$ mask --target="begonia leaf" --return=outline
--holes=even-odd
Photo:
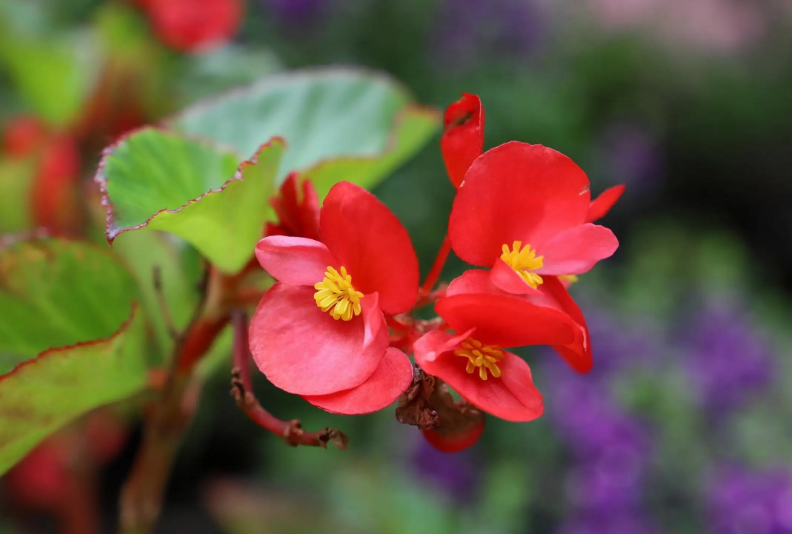
[[[136,304],[139,295],[133,278],[112,255],[91,244],[47,239],[15,242],[0,250],[0,386],[0,475],[9,468],[42,439],[75,418],[99,406],[127,398],[146,386],[145,337],[143,317]]]
[[[276,138],[263,145],[246,161],[231,152],[200,141],[185,138],[176,133],[146,127],[122,139],[117,144],[107,149],[95,179],[101,184],[107,209],[107,237],[111,242],[121,233],[132,230],[151,229],[166,231],[181,237],[193,245],[216,266],[226,272],[238,272],[252,256],[256,242],[261,238],[264,225],[269,215],[268,200],[273,192],[273,183],[284,146],[283,141]]]
[[[217,99],[200,103],[172,119],[169,125],[178,130],[203,136],[233,147],[242,154],[250,153],[263,140],[275,136],[284,137],[289,145],[277,175],[281,182],[293,170],[305,172],[315,180],[321,199],[335,182],[346,180],[370,189],[425,144],[440,125],[440,116],[437,111],[415,105],[410,95],[399,85],[385,76],[361,70],[334,68],[270,76],[246,88]]]

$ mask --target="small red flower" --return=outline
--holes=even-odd
[[[278,196],[271,198],[270,203],[278,218],[278,223],[267,222],[265,236],[284,235],[284,236],[303,237],[319,241],[319,200],[315,188],[310,180],[303,180],[301,184],[298,173],[291,173],[286,179],[282,185]],[[300,198],[300,184],[303,192]]]
[[[460,258],[471,264],[491,268],[490,275],[495,286],[509,293],[518,294],[538,293],[537,287],[543,282],[542,275],[575,275],[587,272],[600,260],[611,256],[618,247],[618,241],[609,229],[588,222],[590,205],[589,180],[583,171],[563,154],[543,146],[517,142],[510,142],[483,153],[470,167],[454,201],[449,224],[449,236],[453,249]]]
[[[453,103],[446,109],[444,117],[444,132],[441,139],[441,150],[448,175],[453,185],[458,188],[464,179],[468,169],[475,159],[481,155],[483,148],[485,116],[484,109],[478,96],[472,94],[464,93],[460,100]]]
[[[11,120],[5,127],[2,136],[2,142],[0,146],[2,149],[2,153],[10,157],[24,157],[29,155],[42,145],[48,135],[45,125],[38,118],[22,116]]]
[[[470,270],[450,283],[447,292],[447,296],[469,294],[492,295],[508,296],[521,299],[532,305],[553,309],[564,313],[575,326],[574,331],[574,337],[570,342],[562,344],[558,343],[552,344],[552,348],[575,370],[582,373],[588,372],[593,364],[589,333],[586,321],[580,309],[566,290],[564,283],[558,277],[546,276],[538,292],[526,295],[516,295],[505,292],[497,288],[492,282],[491,278],[487,272],[482,270]]]
[[[337,413],[354,414],[375,411],[390,405],[412,383],[412,367],[406,355],[395,349],[388,349],[389,334],[383,313],[396,314],[408,311],[417,300],[418,280],[418,263],[408,234],[396,217],[370,193],[348,182],[340,182],[330,190],[320,211],[319,240],[285,236],[266,237],[257,244],[256,255],[263,268],[279,281],[261,300],[250,326],[250,348],[258,367],[274,385],[286,391],[300,395],[313,404]]]
[[[54,136],[48,140],[42,150],[41,157],[33,185],[31,198],[33,219],[37,226],[45,228],[54,235],[76,235],[80,229],[82,220],[78,197],[78,192],[80,173],[80,159],[79,150],[75,139],[68,134]]]
[[[243,0],[138,0],[137,2],[148,14],[155,32],[166,45],[183,52],[204,52],[221,45],[233,38],[240,26],[243,10]]]
[[[469,402],[483,411],[506,420],[518,422],[530,421],[539,417],[543,412],[542,396],[533,384],[530,368],[524,360],[505,349],[529,345],[567,345],[575,341],[577,326],[567,314],[554,308],[536,305],[516,296],[489,294],[455,294],[440,300],[435,307],[436,311],[457,334],[451,334],[440,331],[429,332],[414,344],[416,363],[428,374],[440,378]]]

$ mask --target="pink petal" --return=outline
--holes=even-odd
[[[532,294],[539,293],[539,289],[535,289],[525,282],[515,270],[510,267],[501,259],[497,259],[490,272],[490,279],[494,286],[507,293],[518,295]]]
[[[532,421],[543,414],[543,405],[541,393],[534,386],[530,369],[526,362],[512,353],[504,352],[505,358],[497,363],[501,371],[501,378],[496,378],[490,375],[487,380],[482,380],[477,373],[470,374],[466,372],[467,358],[455,356],[452,351],[461,346],[450,343],[454,336],[440,332],[432,332],[433,336],[427,339],[428,334],[415,343],[415,356],[417,364],[428,374],[440,378],[469,402],[484,411],[506,420],[517,422]],[[427,358],[428,353],[435,355]]]
[[[277,235],[264,238],[256,245],[256,256],[261,266],[272,276],[279,281],[294,286],[311,286],[322,281],[328,266],[340,267],[325,245],[317,241],[299,237],[290,237]]]
[[[395,402],[402,393],[408,389],[412,382],[413,376],[413,367],[408,357],[402,352],[394,348],[388,348],[384,357],[372,375],[360,385],[354,388],[327,395],[315,396],[302,396],[309,402],[329,412],[342,414],[353,415],[369,413],[383,409]]]
[[[558,234],[550,241],[540,246],[539,253],[544,256],[543,266],[535,271],[542,275],[575,275],[587,272],[600,260],[610,257],[618,247],[618,241],[612,231],[604,227],[588,223],[567,230]]]
[[[365,296],[361,301],[363,312],[350,321],[336,320],[317,306],[313,298],[314,288],[294,286],[278,283],[273,286],[261,300],[250,325],[250,348],[257,366],[274,385],[288,392],[303,395],[323,395],[353,388],[367,380],[379,365],[388,346],[388,329],[378,305],[376,294]]]

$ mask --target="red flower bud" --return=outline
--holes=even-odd
[[[483,135],[485,119],[484,109],[478,96],[472,94],[464,93],[461,99],[453,103],[446,109],[444,117],[444,132],[441,139],[441,150],[449,177],[453,185],[458,188],[464,179],[466,172],[473,162],[483,152]]]
[[[422,434],[428,443],[442,452],[449,453],[455,453],[460,452],[474,445],[479,439],[483,433],[485,426],[485,422],[483,418],[473,427],[462,430],[456,429],[451,433],[446,433],[442,427],[434,429],[421,429]]]
[[[78,232],[81,224],[81,215],[79,207],[77,191],[79,181],[80,161],[78,148],[75,140],[69,135],[61,135],[51,139],[44,148],[35,179],[31,198],[33,218],[37,226],[45,228],[54,235],[71,235]]]

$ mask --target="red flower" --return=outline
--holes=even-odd
[[[492,268],[490,275],[494,284],[504,291],[515,294],[538,293],[537,287],[543,282],[542,275],[574,275],[587,272],[601,259],[611,256],[618,246],[618,241],[609,229],[588,222],[590,204],[589,181],[585,173],[566,156],[546,147],[517,142],[510,142],[485,152],[471,165],[457,194],[450,217],[449,236],[453,249],[460,258],[471,264]]]
[[[396,217],[371,194],[351,183],[341,182],[330,189],[320,213],[319,240],[284,236],[265,237],[257,244],[256,255],[261,265],[279,282],[262,298],[250,325],[250,347],[258,367],[274,385],[286,391],[301,395],[315,405],[337,413],[352,414],[375,411],[391,404],[412,382],[412,367],[407,357],[397,349],[388,349],[389,334],[383,313],[396,314],[408,311],[417,300],[418,263],[408,234]]]
[[[550,345],[559,353],[572,368],[579,372],[584,373],[590,370],[593,364],[588,327],[582,312],[567,291],[564,284],[558,277],[546,276],[538,292],[526,295],[513,295],[498,289],[492,282],[491,278],[487,272],[482,270],[469,270],[450,284],[447,291],[447,296],[469,294],[508,296],[521,299],[532,305],[553,309],[564,313],[575,326],[574,331],[574,337],[570,342],[561,344],[557,342]]]
[[[147,11],[155,32],[166,45],[183,52],[203,52],[221,45],[232,38],[239,28],[243,11],[243,0],[137,0],[139,4]]]
[[[265,236],[284,235],[284,236],[303,237],[319,241],[319,201],[315,188],[310,180],[302,180],[302,199],[299,191],[300,181],[298,173],[291,173],[282,184],[279,195],[271,199],[270,203],[278,217],[278,224],[267,222]]]
[[[441,139],[441,150],[449,178],[454,186],[458,188],[464,179],[465,174],[472,163],[483,152],[483,133],[485,121],[484,109],[478,96],[473,94],[463,93],[462,98],[447,107],[444,117],[444,132]]]
[[[530,368],[524,360],[504,349],[529,345],[566,345],[574,342],[577,334],[577,326],[567,314],[552,308],[533,304],[520,297],[498,294],[455,294],[440,300],[435,307],[436,311],[457,334],[451,334],[440,331],[429,332],[414,344],[416,362],[426,373],[440,378],[470,403],[484,411],[506,420],[520,422],[534,420],[543,413],[542,396],[533,384]]]
[[[31,204],[33,217],[36,225],[45,228],[54,235],[76,235],[80,231],[82,219],[78,197],[78,192],[80,173],[80,161],[79,150],[75,139],[69,135],[56,135],[48,140],[43,148],[32,191]]]
[[[22,116],[11,120],[6,126],[3,132],[1,145],[3,153],[11,157],[24,157],[29,155],[35,150],[41,146],[48,134],[46,127],[41,121],[34,117],[26,117]]]

